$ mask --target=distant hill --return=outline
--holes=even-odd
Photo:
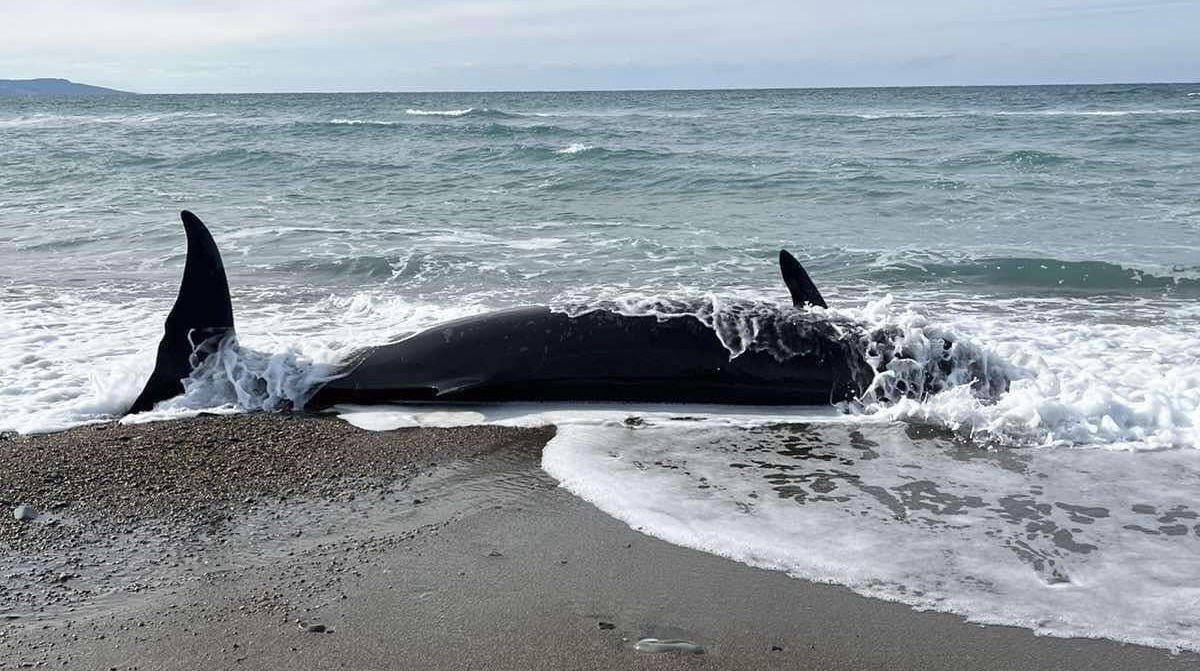
[[[52,78],[40,78],[24,80],[12,80],[0,79],[0,97],[7,96],[48,96],[71,95],[126,95],[128,92],[72,82],[66,79]]]

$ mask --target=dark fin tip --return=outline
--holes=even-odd
[[[824,308],[828,307],[825,301],[806,271],[796,258],[785,249],[781,249],[779,253],[779,263],[782,276],[790,292],[794,307],[801,307],[808,305]]]

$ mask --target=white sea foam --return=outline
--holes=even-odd
[[[1150,455],[1107,451],[1039,450],[992,452],[942,441],[912,440],[902,431],[831,424],[753,430],[682,426],[651,422],[637,428],[561,426],[544,452],[543,466],[562,486],[636,529],[664,540],[807,579],[845,585],[864,595],[959,614],[974,622],[1023,626],[1042,634],[1106,638],[1174,649],[1200,650],[1200,626],[1194,568],[1200,561],[1200,526],[1194,506],[1200,491],[1200,453],[1179,450]]]
[[[1011,390],[988,399],[965,384],[925,399],[867,400],[859,415],[833,409],[521,404],[338,408],[344,419],[368,429],[491,423],[521,426],[555,424],[560,429],[545,453],[544,467],[572,491],[639,529],[667,540],[815,580],[842,583],[864,594],[961,614],[975,621],[1013,624],[1056,635],[1100,636],[1166,647],[1199,649],[1192,582],[1200,541],[1199,520],[1191,508],[1200,471],[1197,450],[1132,451],[1171,446],[1196,448],[1200,411],[1200,311],[1179,303],[1149,305],[987,300],[986,308],[971,299],[917,308],[888,299],[827,313],[896,335],[891,344],[918,364],[939,354],[946,338],[962,345],[969,361],[985,355],[1013,378]],[[9,286],[0,305],[0,364],[5,372],[0,430],[42,431],[120,416],[148,374],[169,297],[141,298],[109,290],[85,292]],[[281,409],[298,405],[347,353],[449,319],[486,310],[479,304],[447,306],[365,294],[281,306],[278,292],[245,290],[237,297],[240,342],[228,341],[186,385],[186,395],[126,421],[145,421],[199,413]],[[911,438],[912,424],[944,427],[1002,443],[1109,447],[1127,450],[977,448]],[[708,302],[709,317],[734,350],[750,337],[754,322],[745,311],[721,317],[727,298]],[[621,301],[629,311],[678,311],[669,298],[626,296]],[[803,421],[817,436],[764,427]],[[882,372],[892,379],[922,367]]]
[[[398,124],[394,121],[361,119],[338,118],[334,118],[329,121],[330,124],[337,125],[368,125],[389,126]]]
[[[1036,305],[992,301],[984,312],[968,301],[940,307],[935,321],[922,309],[885,298],[860,307],[829,310],[828,316],[881,338],[893,353],[863,400],[842,410],[913,424],[938,426],[1000,445],[1065,445],[1137,450],[1200,446],[1200,314],[1139,321],[1131,310],[1089,308],[1086,320],[1069,303]],[[168,301],[96,293],[9,287],[0,310],[0,337],[9,345],[0,356],[5,375],[0,395],[8,399],[0,430],[36,433],[119,416],[135,396],[150,369]],[[450,319],[487,310],[484,304],[446,306],[362,293],[295,306],[236,298],[240,345],[219,357],[227,384],[197,383],[169,409],[197,411],[228,406],[246,410],[275,409],[298,404],[306,392],[291,387],[316,384],[322,373],[307,367],[336,363],[353,351]],[[689,312],[710,325],[734,357],[755,340],[763,322],[740,302],[714,296],[698,303],[660,296],[619,295],[601,305],[632,314],[660,314],[664,319]],[[537,238],[510,243],[544,250],[561,245],[560,238]],[[901,391],[900,380],[908,390],[946,389],[925,397]]]
[[[34,432],[51,431],[112,418],[127,409],[153,367],[153,345],[161,326],[161,315],[152,321],[130,317],[150,314],[152,309],[146,302],[128,298],[119,305],[94,300],[88,292],[47,291],[29,287],[11,286],[1,289],[0,312],[0,367],[4,372],[0,388],[3,410],[0,414],[0,431]]]
[[[882,403],[867,399],[866,411],[908,422],[946,427],[975,437],[1009,445],[1056,445],[1101,446],[1116,449],[1200,448],[1200,335],[1195,316],[1166,322],[1140,321],[1118,309],[1107,315],[1101,310],[1090,311],[1091,320],[1079,320],[1071,307],[1013,301],[997,313],[943,311],[944,321],[935,322],[921,313],[887,299],[842,314],[880,325],[895,325],[908,343],[917,363],[925,364],[940,352],[929,345],[946,334],[955,340],[967,336],[977,346],[982,344],[993,366],[999,366],[1012,383],[1007,392],[982,396],[961,385],[927,398]]]
[[[559,247],[566,239],[551,237],[536,237],[534,238],[520,239],[507,242],[506,246],[516,249],[531,251],[553,249]]]
[[[1195,313],[1170,320],[1138,320],[1128,310],[1088,308],[1084,319],[1070,302],[991,301],[986,312],[974,300],[958,301],[940,310],[935,321],[913,303],[899,304],[889,295],[859,308],[815,310],[837,320],[861,325],[864,332],[884,341],[896,355],[878,375],[860,404],[847,405],[847,411],[874,414],[904,422],[945,427],[971,437],[1007,446],[1046,445],[1101,446],[1114,449],[1200,448],[1200,327]],[[711,296],[700,302],[679,298],[630,294],[593,303],[628,314],[656,315],[663,319],[689,314],[712,326],[733,357],[739,355],[760,331],[762,319],[742,302]],[[899,381],[909,390],[945,389],[927,397],[896,393]],[[1171,309],[1177,312],[1184,303],[1176,301]]]
[[[338,377],[339,371],[336,361],[318,363],[295,346],[269,353],[242,347],[235,335],[224,338],[216,349],[184,383],[184,392],[181,396],[158,403],[152,410],[122,418],[122,423],[137,423],[190,416],[203,412],[235,412],[258,411],[275,412],[302,408],[320,385]]]
[[[385,431],[408,427],[488,425],[519,427],[562,426],[628,426],[629,418],[637,418],[639,422],[654,422],[702,427],[752,427],[784,422],[803,421],[813,423],[845,421],[845,416],[830,407],[791,408],[744,406],[735,407],[704,404],[638,403],[425,403],[365,405],[344,404],[334,408],[340,418],[360,428],[373,431]]]
[[[162,334],[162,319],[171,306],[168,294],[151,298],[98,290],[47,290],[40,287],[5,286],[0,306],[0,368],[5,374],[0,380],[0,431],[39,433],[118,418],[127,410],[152,370],[157,342]],[[275,410],[298,404],[329,371],[328,367],[363,347],[384,342],[444,320],[483,311],[485,306],[469,303],[448,307],[365,293],[294,305],[254,299],[254,291],[235,292],[239,340],[228,343],[186,385],[185,395],[126,421],[144,421],[214,412]],[[263,295],[278,296],[271,289]]]
[[[572,143],[566,147],[556,150],[556,154],[564,154],[568,155],[586,152],[595,148],[592,146],[580,143]]]
[[[469,108],[453,110],[427,110],[410,108],[405,110],[405,114],[416,116],[460,117],[475,112],[475,108]]]
[[[46,126],[55,127],[72,127],[92,124],[140,126],[163,123],[178,124],[199,121],[207,123],[211,121],[224,122],[229,120],[228,116],[218,113],[189,111],[187,112],[174,112],[144,113],[112,115],[86,115],[76,114],[66,115],[41,113],[5,119],[0,119],[0,127]]]
[[[923,437],[881,417],[855,418],[820,409],[741,408],[631,404],[529,404],[340,406],[336,409],[344,420],[367,430],[480,424],[559,427],[544,451],[542,465],[563,487],[641,532],[678,544],[806,579],[845,585],[864,595],[961,615],[974,622],[1023,626],[1045,635],[1099,637],[1174,649],[1200,650],[1200,617],[1195,614],[1194,566],[1200,561],[1200,452],[1189,450],[1146,453],[1061,449],[993,450],[962,444],[935,433]]]

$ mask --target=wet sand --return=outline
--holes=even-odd
[[[0,527],[0,668],[159,669],[674,669],[1197,669],[1200,657],[1105,641],[1038,637],[1018,628],[975,626],[951,615],[915,612],[905,606],[860,597],[843,588],[806,582],[671,545],[637,533],[560,489],[539,468],[540,449],[554,430],[482,427],[364,432],[329,417],[256,415],[127,426],[86,427],[52,435],[0,439],[0,500],[7,506]],[[688,640],[704,648],[703,654],[637,653],[634,643],[645,637]],[[18,522],[8,511],[25,503],[43,512],[38,520]]]

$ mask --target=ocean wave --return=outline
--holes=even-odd
[[[461,127],[445,131],[456,136],[463,134],[474,137],[495,138],[497,142],[471,144],[448,150],[442,155],[442,159],[451,163],[470,165],[492,165],[508,171],[514,166],[529,166],[531,161],[546,162],[587,159],[592,160],[620,156],[639,158],[649,155],[636,150],[606,149],[598,147],[575,148],[543,144],[548,140],[553,142],[553,136],[561,135],[565,131],[551,126],[529,126],[511,127],[500,124],[487,124],[470,127]]]
[[[476,272],[472,277],[478,278],[482,270],[470,257],[447,253],[409,252],[408,253],[352,254],[341,256],[323,256],[292,260],[277,264],[264,266],[264,270],[281,272],[289,276],[300,275],[314,275],[342,281],[352,280],[356,283],[363,282],[404,282],[408,288],[423,282],[451,282],[467,268],[474,268]],[[470,237],[454,232],[441,241],[460,245],[473,243]],[[539,249],[538,242],[531,242],[529,249]],[[426,238],[430,242],[438,242],[438,235]],[[541,244],[550,244],[542,239]]]
[[[634,148],[623,148],[617,147],[613,148],[577,143],[572,143],[567,146],[552,150],[550,153],[555,156],[570,156],[578,158],[586,157],[590,160],[619,159],[650,160],[671,158],[676,155],[669,152]],[[538,152],[545,152],[545,149],[537,148]]]
[[[474,107],[456,110],[426,110],[410,108],[405,110],[406,114],[414,116],[428,116],[451,117],[458,117],[465,116],[475,111]]]
[[[871,121],[878,120],[907,119],[943,119],[973,116],[977,113],[969,112],[948,112],[890,112],[868,113],[828,114],[819,114],[815,116],[828,116],[836,118],[852,118]]]
[[[1044,110],[895,110],[830,112],[826,111],[794,111],[773,113],[773,116],[786,116],[802,119],[838,121],[845,120],[879,121],[902,120],[934,120],[968,118],[1045,117],[1114,117],[1137,116],[1173,116],[1198,114],[1200,110],[1184,108],[1165,108],[1161,109],[1099,110],[1074,110],[1066,109]]]
[[[1070,155],[1035,149],[1018,149],[1005,152],[992,150],[947,157],[939,162],[947,171],[958,171],[965,167],[975,166],[988,167],[998,165],[1005,165],[1023,171],[1040,171],[1077,162],[1079,158]]]
[[[364,280],[384,280],[392,278],[403,265],[403,258],[369,255],[347,257],[306,259],[288,262],[276,268],[290,273],[295,272],[336,277],[354,278]]]
[[[1048,110],[1026,111],[998,111],[993,113],[997,116],[1045,116],[1049,117],[1062,116],[1101,117],[1143,116],[1182,115],[1188,115],[1200,113],[1198,109],[1135,109],[1133,110]]]
[[[1023,287],[1059,290],[1149,292],[1189,295],[1200,295],[1200,267],[1180,267],[1147,269],[1100,261],[1067,261],[1051,258],[1027,257],[1003,257],[955,260],[936,257],[921,259],[915,253],[903,259],[892,253],[886,258],[876,260],[867,273],[877,280],[894,283],[917,282],[939,282],[966,283],[990,287]]]
[[[572,143],[566,147],[556,150],[555,153],[560,154],[576,154],[593,150],[596,147],[580,143]]]
[[[1000,159],[1002,163],[1007,163],[1022,168],[1045,168],[1069,163],[1075,161],[1073,157],[1037,150],[1016,150],[1003,155]]]
[[[1200,109],[1188,108],[1150,108],[1146,109],[1120,109],[1098,110],[1075,109],[1025,110],[900,110],[854,111],[796,110],[766,113],[770,116],[794,117],[798,119],[840,121],[934,120],[963,118],[1046,117],[1114,117],[1137,116],[1174,116],[1198,114]],[[459,109],[433,110],[409,108],[404,111],[407,116],[452,119],[466,118],[523,119],[562,117],[635,118],[648,116],[637,111],[587,114],[583,113],[569,113],[521,112],[472,107]],[[401,122],[385,120],[334,119],[330,123],[391,125]],[[696,115],[666,115],[667,117],[704,118]],[[650,115],[649,118],[658,118],[663,115]]]
[[[328,121],[329,124],[336,125],[357,126],[361,125],[368,126],[391,126],[396,125],[401,122],[381,120],[361,119],[335,118]]]
[[[970,333],[976,342],[985,342],[997,360],[1021,372],[1013,378],[1007,390],[985,402],[961,385],[924,398],[903,398],[865,408],[868,413],[905,422],[948,429],[982,442],[1006,446],[1084,446],[1131,450],[1174,448],[1200,448],[1200,362],[1194,354],[1200,341],[1188,325],[1074,321],[1046,318],[1039,309],[1030,314],[1002,318],[973,315],[960,319],[958,329]],[[860,318],[870,322],[895,324],[907,335],[946,327],[911,309],[898,310],[888,300],[869,305]]]
[[[0,128],[7,127],[13,128],[46,126],[55,127],[75,126],[95,124],[100,125],[126,125],[130,126],[151,125],[161,123],[177,123],[189,121],[209,121],[214,120],[225,121],[229,119],[226,115],[213,112],[192,112],[147,112],[123,115],[105,115],[101,116],[81,115],[37,114],[6,119],[0,119]]]
[[[546,116],[539,114],[527,114],[510,112],[489,108],[475,108],[445,110],[429,110],[410,108],[405,110],[405,114],[412,116],[425,117],[460,118],[466,117],[477,118],[511,119],[526,116]]]
[[[465,118],[518,119],[526,117],[541,118],[551,116],[543,113],[517,113],[488,108],[471,108],[440,110],[429,110],[413,108],[409,108],[404,111],[405,116],[452,119]],[[404,121],[385,119],[336,117],[331,119],[326,123],[333,125],[356,126],[390,126],[403,125]]]
[[[234,166],[244,167],[267,164],[275,162],[292,162],[299,158],[296,154],[286,152],[270,150],[248,149],[235,147],[190,154],[180,158],[174,165],[185,167]]]

